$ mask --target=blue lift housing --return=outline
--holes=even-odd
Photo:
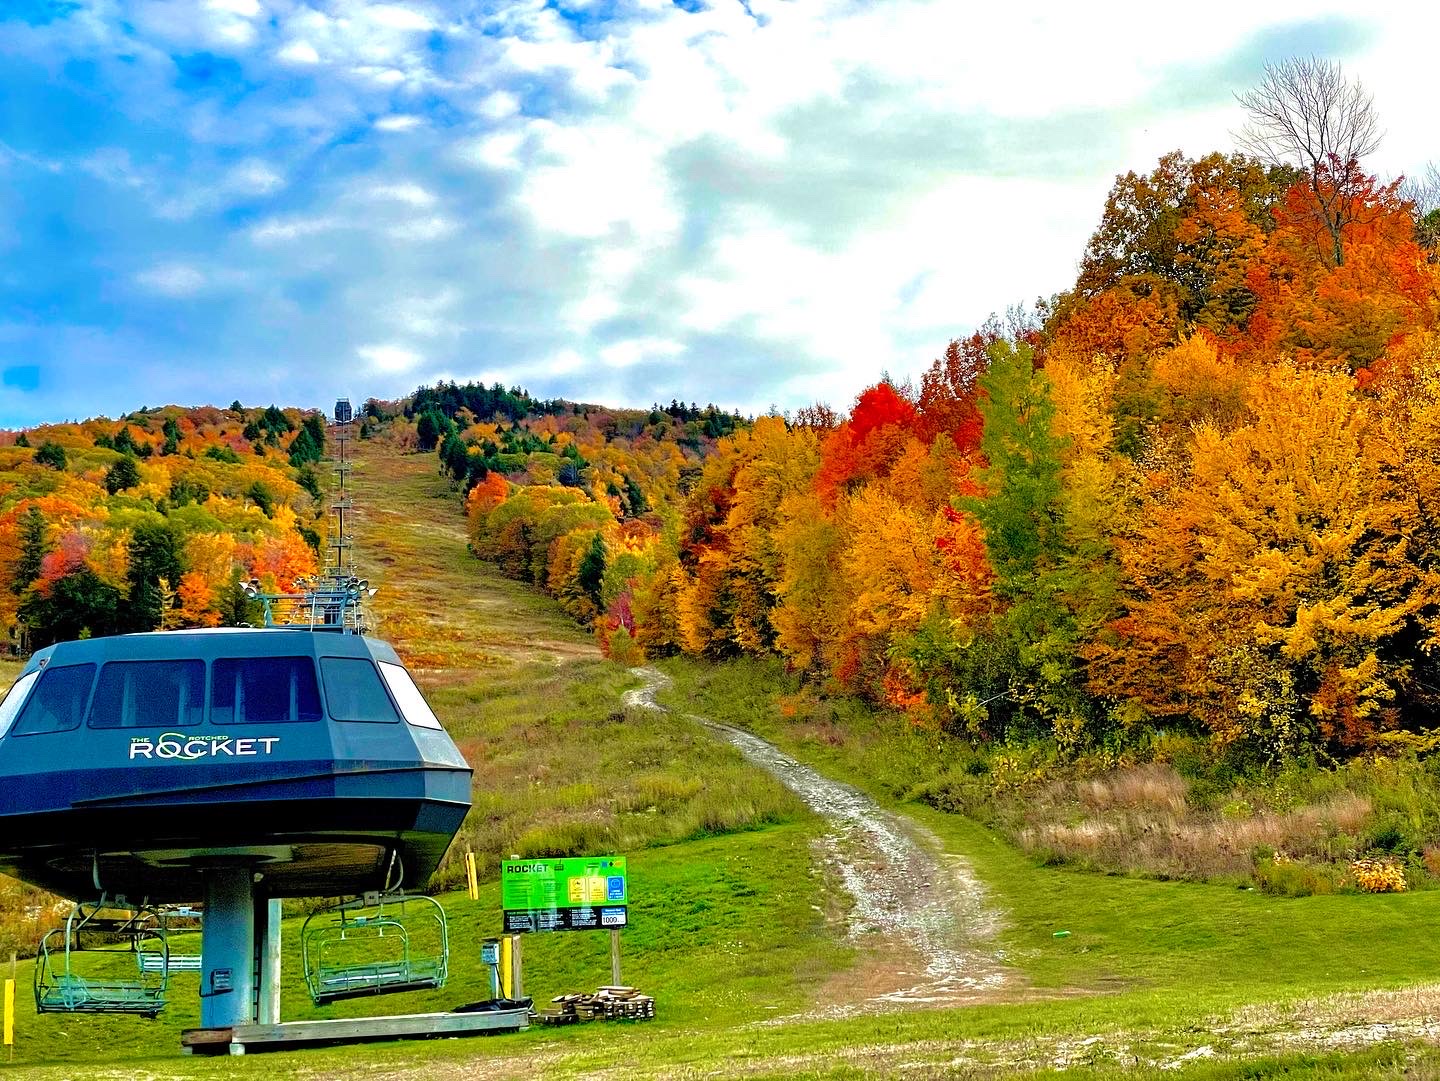
[[[390,645],[363,635],[312,630],[239,628],[134,634],[55,644],[31,657],[0,709],[0,872],[74,899],[102,890],[160,904],[203,898],[207,871],[221,865],[251,868],[257,897],[310,897],[424,887],[471,807],[471,769],[436,719]]]

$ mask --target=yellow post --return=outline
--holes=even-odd
[[[473,851],[466,851],[466,864],[469,894],[470,900],[475,901],[479,900],[478,887],[478,881],[475,857]]]
[[[500,970],[502,990],[502,997],[508,999],[512,998],[512,936],[507,935],[501,939],[501,957]]]
[[[15,986],[15,979],[6,979],[4,983],[3,1000],[3,1043],[9,1049],[9,1055],[13,1061],[14,1030]]]

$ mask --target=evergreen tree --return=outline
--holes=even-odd
[[[35,451],[34,460],[37,464],[45,465],[57,471],[64,471],[67,464],[67,457],[64,448],[54,442],[46,441]]]
[[[115,634],[126,628],[121,625],[121,596],[119,590],[102,579],[87,567],[56,580],[47,595],[34,593],[21,605],[19,616],[30,629],[30,642],[33,648],[41,648],[59,641]]]
[[[606,567],[606,555],[602,536],[598,531],[580,562],[577,571],[577,581],[594,603],[597,609],[601,609],[601,586]]]
[[[437,414],[431,411],[427,411],[421,415],[417,423],[417,437],[419,449],[425,452],[434,450],[439,440],[441,428]]]
[[[134,530],[129,547],[129,567],[127,576],[131,592],[122,617],[126,626],[135,631],[155,630],[161,626],[167,593],[179,583],[182,573],[176,536],[166,524],[146,522]]]
[[[15,566],[12,587],[14,593],[22,595],[40,575],[44,556],[49,549],[45,535],[46,525],[44,517],[39,508],[33,505],[20,517],[19,526],[20,554]]]
[[[440,451],[441,466],[458,482],[465,478],[469,469],[469,456],[467,446],[452,432],[446,435]]]
[[[303,426],[289,446],[289,461],[292,466],[297,468],[318,461],[321,457],[320,447],[315,444],[311,431],[308,426]]]
[[[141,481],[135,458],[128,454],[123,456],[106,471],[104,485],[108,493],[113,495],[136,486]]]
[[[638,483],[626,473],[623,477],[626,500],[630,517],[638,516],[647,512],[650,508],[643,492]]]

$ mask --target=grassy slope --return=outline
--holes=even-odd
[[[906,805],[975,865],[1009,915],[1008,953],[1028,987],[1013,1002],[962,1009],[755,1027],[744,1022],[795,1012],[848,957],[811,904],[823,903],[824,885],[805,872],[813,822],[725,757],[688,759],[717,753],[673,720],[607,721],[627,676],[601,661],[540,597],[470,562],[432,496],[445,490],[425,459],[368,458],[360,471],[362,499],[389,501],[361,524],[361,551],[377,558],[386,634],[401,643],[447,722],[482,766],[486,824],[470,836],[493,853],[521,840],[538,820],[542,844],[587,821],[641,845],[668,840],[665,829],[644,822],[698,812],[682,781],[727,768],[775,827],[632,852],[636,923],[625,935],[626,977],[658,995],[662,1020],[649,1025],[536,1031],[515,1038],[343,1048],[221,1063],[175,1059],[175,1030],[193,1020],[193,999],[183,976],[173,1016],[161,1022],[22,1017],[20,1058],[41,1079],[73,1076],[74,1066],[35,1067],[41,1061],[125,1062],[154,1076],[402,1074],[444,1078],[462,1069],[476,1076],[862,1076],[874,1073],[1046,1076],[1044,1067],[1063,1060],[1076,1076],[1232,1077],[1236,1065],[1197,1060],[1176,1071],[1122,1069],[1120,1063],[1169,1058],[1206,1045],[1246,1056],[1245,1077],[1434,1077],[1440,1069],[1426,1050],[1383,1048],[1349,1056],[1263,1055],[1269,1039],[1324,1011],[1340,1025],[1371,1006],[1285,1005],[1292,1000],[1351,989],[1419,985],[1440,976],[1440,945],[1430,933],[1440,892],[1386,897],[1328,897],[1286,901],[1218,887],[1116,878],[1038,867],[971,822]],[[762,665],[711,668],[675,660],[675,705],[754,728],[829,772],[875,789],[874,776],[893,777],[916,746],[819,737],[783,723],[773,704],[784,683]],[[491,886],[479,906],[452,894],[457,975],[446,992],[332,1006],[322,1016],[432,1008],[482,996],[475,939],[495,932],[497,899]],[[553,935],[526,940],[527,988],[540,994],[588,987],[608,979],[603,936]],[[651,795],[679,800],[663,812],[610,796],[632,760],[653,777]],[[287,968],[286,1017],[309,1014],[293,959]],[[422,617],[400,608],[412,588],[427,588]],[[1440,1010],[1433,988],[1415,991],[1420,1010]]]

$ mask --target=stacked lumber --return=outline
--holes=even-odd
[[[650,996],[641,993],[637,988],[622,986],[602,986],[595,994],[576,993],[556,996],[551,1004],[559,1008],[541,1012],[539,1018],[543,1023],[562,1024],[594,1020],[646,1020],[655,1018],[655,1000]]]

